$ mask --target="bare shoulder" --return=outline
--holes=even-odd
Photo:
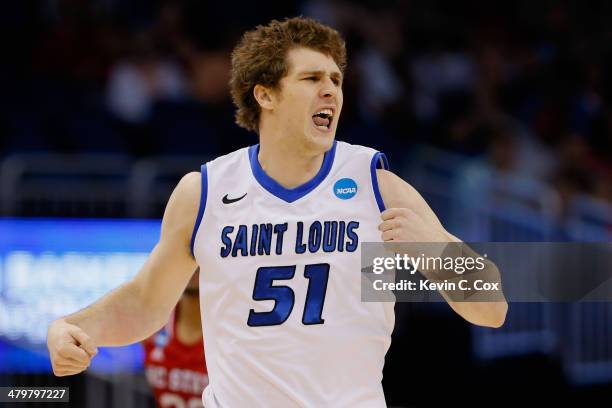
[[[377,172],[377,178],[381,195],[386,208],[407,208],[413,211],[424,219],[428,219],[437,224],[441,225],[440,221],[425,200],[417,190],[407,182],[390,171],[379,169]]]
[[[199,199],[200,194],[201,190],[201,172],[190,172],[184,175],[178,183],[175,191],[180,194],[186,196],[195,196]]]
[[[174,201],[174,204],[181,206],[183,210],[195,208],[196,213],[198,208],[201,194],[201,173],[197,172],[190,172],[183,176],[175,188],[171,196],[170,201]]]
[[[377,169],[377,178],[380,192],[386,207],[389,208],[395,208],[406,207],[411,208],[422,205],[424,203],[423,199],[416,189],[404,180],[392,172],[384,169]]]
[[[201,187],[201,174],[198,172],[190,172],[183,176],[172,193],[168,201],[164,215],[162,226],[162,236],[165,230],[181,231],[182,235],[186,233],[190,234],[196,220],[198,211],[200,205]]]

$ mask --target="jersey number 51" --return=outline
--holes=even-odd
[[[267,312],[260,312],[250,309],[247,324],[252,327],[279,325],[285,322],[291,314],[295,301],[295,295],[291,288],[283,285],[273,286],[274,280],[290,280],[295,276],[296,265],[290,266],[260,267],[257,271],[252,298],[257,301],[268,300],[274,300],[275,304],[272,310]],[[303,325],[323,324],[325,320],[321,317],[324,305],[330,266],[326,263],[305,265],[304,276],[309,281],[302,319]]]

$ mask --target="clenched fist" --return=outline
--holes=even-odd
[[[392,241],[425,243],[434,242],[446,242],[450,239],[444,233],[444,229],[434,217],[428,218],[422,217],[413,210],[408,208],[389,208],[381,213],[382,222],[378,228],[381,233],[383,241],[388,242]]]
[[[447,243],[454,240],[446,232],[435,216],[428,217],[427,214],[421,215],[417,214],[414,210],[407,208],[389,208],[381,213],[382,222],[378,227],[382,239],[385,243],[385,247],[388,251],[415,257],[423,256],[432,257],[440,257],[447,247]],[[420,271],[427,275],[424,269]],[[426,276],[429,278],[434,278],[434,276]]]
[[[49,326],[47,338],[47,344],[50,356],[53,371],[56,376],[64,376],[77,374],[85,370],[89,367],[91,360],[98,352],[93,340],[79,327],[68,323],[61,319],[55,321]]]

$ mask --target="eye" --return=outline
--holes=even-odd
[[[318,79],[318,77],[314,76],[309,77],[305,78],[305,80],[313,81],[317,81]]]
[[[339,86],[340,84],[340,80],[337,78],[332,78],[332,83],[333,81],[334,85]]]

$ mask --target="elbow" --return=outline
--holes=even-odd
[[[493,320],[493,319],[485,323],[481,324],[481,326],[497,329],[502,327],[505,322],[505,317],[503,317]]]
[[[479,325],[486,327],[494,328],[498,328],[502,327],[505,322],[508,310],[508,306],[507,302],[496,302],[494,307],[492,309],[490,314],[486,320]]]

